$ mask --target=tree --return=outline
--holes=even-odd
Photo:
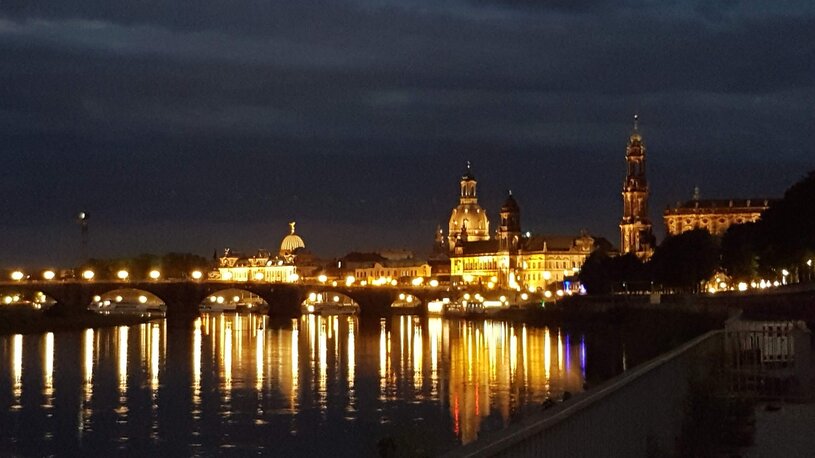
[[[791,186],[780,200],[773,202],[761,216],[757,238],[757,243],[760,254],[760,267],[777,272],[783,268],[788,268],[796,273],[800,271],[808,272],[812,267],[805,264],[815,256],[815,171],[810,171],[804,178]]]
[[[745,223],[730,226],[721,241],[721,262],[724,272],[734,280],[748,282],[756,277],[758,273],[758,253],[756,245],[758,241],[759,227],[757,223]]]
[[[609,257],[604,250],[595,250],[585,260],[578,275],[579,280],[589,295],[602,295],[612,293],[611,281],[608,269],[608,265]]]
[[[698,292],[702,281],[709,279],[719,266],[719,248],[717,239],[704,229],[695,229],[665,239],[657,248],[651,260],[651,266],[655,280],[665,286],[692,292]]]

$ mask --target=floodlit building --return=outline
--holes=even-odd
[[[720,236],[724,234],[731,225],[758,221],[762,212],[768,208],[772,200],[764,198],[742,199],[700,199],[697,187],[692,199],[683,203],[677,202],[676,207],[668,207],[663,214],[664,222],[668,235],[677,235],[693,229],[705,229],[712,234]]]
[[[490,288],[494,287],[520,289],[534,291],[547,289],[551,285],[557,283],[559,287],[568,288],[570,283],[575,284],[574,279],[585,259],[593,251],[596,242],[594,238],[585,233],[578,236],[537,235],[525,234],[521,232],[520,207],[511,192],[501,209],[500,216],[500,224],[495,237],[486,239],[471,239],[465,226],[457,236],[450,257],[450,281],[466,284],[475,284]]]
[[[210,279],[237,282],[251,282],[290,283],[300,280],[298,269],[295,263],[298,251],[305,249],[305,244],[301,237],[295,233],[295,222],[290,222],[290,233],[283,238],[278,253],[274,256],[267,250],[259,249],[255,255],[247,256],[233,251],[227,248],[222,256],[218,259],[219,263],[217,271],[210,273]]]
[[[459,204],[453,209],[449,220],[448,231],[448,246],[451,252],[457,241],[462,240],[470,242],[477,241],[485,241],[490,239],[489,228],[489,220],[486,213],[478,203],[477,192],[477,181],[471,172],[469,162],[467,162],[467,170],[460,180],[460,191]]]
[[[648,202],[649,190],[646,177],[646,149],[642,137],[638,131],[638,116],[635,114],[633,131],[630,136],[626,151],[627,172],[622,191],[623,203],[623,216],[620,223],[620,254],[634,253],[641,259],[648,259],[653,253],[655,241],[652,231],[652,226],[648,213]]]

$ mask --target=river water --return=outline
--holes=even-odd
[[[564,328],[485,320],[472,321],[400,316],[362,321],[354,316],[305,316],[290,320],[273,320],[265,315],[204,314],[198,319],[180,324],[162,320],[141,325],[74,332],[0,336],[0,454],[46,455],[131,454],[191,455],[376,456],[385,445],[410,454],[437,454],[471,441],[484,432],[503,428],[527,412],[538,410],[548,397],[559,400],[565,391],[576,393],[584,389],[593,358],[597,358],[594,379],[605,379],[626,368],[625,342],[604,331],[578,332]]]

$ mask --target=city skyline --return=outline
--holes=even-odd
[[[6,76],[0,91],[0,156],[4,164],[0,257],[7,263],[75,262],[81,246],[77,212],[89,212],[89,255],[100,257],[185,250],[204,255],[227,246],[247,250],[278,245],[292,219],[313,251],[330,257],[355,249],[402,247],[428,252],[436,225],[444,223],[456,201],[458,182],[466,161],[472,161],[482,205],[493,220],[509,188],[524,212],[524,230],[541,233],[575,233],[583,228],[615,242],[618,238],[625,149],[634,112],[641,115],[641,131],[648,149],[650,213],[658,239],[664,237],[661,215],[665,207],[690,198],[696,185],[704,198],[779,197],[812,166],[813,81],[815,7],[808,2],[650,5],[631,2],[413,1],[384,4],[363,1],[272,5],[249,1],[227,6],[216,1],[195,9],[172,4],[149,8],[111,1],[7,3],[0,6],[0,62]]]

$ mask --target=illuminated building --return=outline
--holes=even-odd
[[[486,212],[478,205],[477,192],[477,182],[470,170],[470,164],[468,161],[466,173],[462,177],[460,183],[460,190],[459,205],[453,209],[449,220],[448,233],[448,246],[451,251],[459,239],[466,241],[482,241],[490,239],[489,230],[489,221]]]
[[[635,114],[634,121],[634,128],[629,140],[626,150],[627,173],[622,193],[624,207],[620,227],[621,240],[620,249],[621,254],[633,253],[643,260],[650,257],[653,251],[655,241],[652,232],[652,227],[648,214],[648,196],[649,192],[646,178],[645,159],[646,149],[641,136],[638,131],[638,118]]]
[[[411,259],[393,261],[375,262],[373,266],[357,268],[354,271],[354,275],[357,281],[365,281],[369,284],[384,284],[389,283],[393,280],[403,283],[409,282],[413,279],[418,277],[427,278],[431,276],[431,268],[429,264]]]
[[[668,207],[663,214],[664,222],[668,235],[677,235],[690,230],[702,228],[714,235],[722,236],[730,225],[757,221],[763,211],[767,209],[772,200],[763,198],[757,199],[699,199],[698,188],[692,200],[682,203],[677,202],[675,208]]]
[[[295,222],[290,222],[290,233],[285,236],[281,243],[278,255],[274,256],[267,250],[258,250],[254,256],[244,256],[227,248],[219,259],[219,265],[217,271],[210,274],[210,279],[237,282],[245,282],[250,281],[259,282],[290,283],[299,280],[298,269],[295,263],[298,251],[305,249],[305,243],[295,232]]]
[[[510,194],[501,209],[501,222],[495,239],[467,241],[462,236],[456,243],[450,256],[451,279],[462,283],[523,289],[542,290],[552,283],[561,283],[568,280],[577,274],[585,259],[594,249],[596,240],[585,233],[578,236],[536,235],[522,234],[520,222],[520,209],[514,197]]]

